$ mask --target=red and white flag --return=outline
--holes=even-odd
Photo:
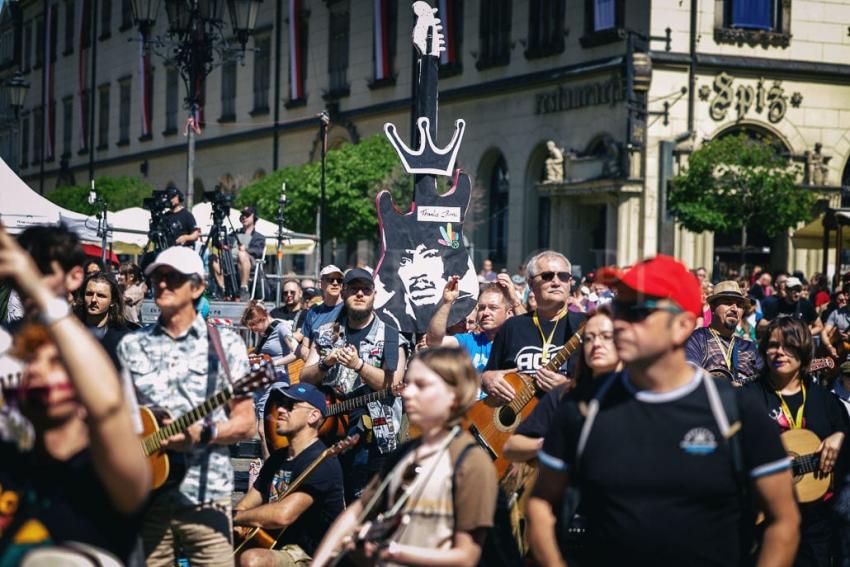
[[[80,128],[79,127],[81,148],[88,148],[88,122],[87,117],[89,109],[86,101],[84,95],[86,91],[88,78],[87,79],[88,51],[84,42],[85,37],[88,33],[91,15],[90,10],[90,0],[81,0],[80,5],[78,36],[79,45],[78,52],[78,92]]]
[[[45,146],[45,159],[50,160],[54,158],[54,119],[55,109],[53,104],[54,94],[54,69],[55,61],[52,56],[53,52],[52,45],[55,38],[54,22],[55,14],[55,9],[52,4],[48,4],[45,23],[44,54],[45,76],[45,83],[43,91],[43,113],[44,119],[43,126],[46,130],[46,136],[44,136]]]
[[[139,74],[140,94],[140,105],[141,133],[143,137],[151,135],[151,102],[150,97],[151,93],[150,82],[150,53],[145,44],[144,37],[140,34]]]
[[[375,80],[381,80],[391,77],[391,66],[389,50],[390,31],[389,27],[390,5],[390,0],[373,0],[374,4],[374,76]]]
[[[301,29],[300,24],[301,20],[302,0],[289,0],[289,30],[290,84],[290,100],[302,100],[304,96],[304,85],[303,70],[301,66]]]
[[[440,59],[440,65],[447,65],[454,64],[457,60],[457,48],[455,38],[455,4],[454,0],[439,0],[439,8],[437,17],[440,18],[443,30],[442,31],[445,41],[445,50],[441,52]]]

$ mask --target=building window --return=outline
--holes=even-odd
[[[715,0],[715,40],[721,43],[745,44],[754,45],[787,47],[790,43],[791,0]]]
[[[237,65],[235,61],[231,61],[222,65],[221,100],[221,115],[218,122],[230,122],[235,120],[235,110],[237,82]]]
[[[40,107],[33,110],[33,165],[41,162],[43,158],[44,122],[44,117],[43,108]]]
[[[164,135],[169,135],[177,132],[177,118],[179,103],[179,78],[178,71],[174,68],[166,68],[166,97],[165,126]]]
[[[49,56],[50,58],[50,62],[55,62],[57,55],[58,29],[58,6],[53,6],[51,11],[50,32]]]
[[[491,174],[489,186],[490,224],[490,258],[494,263],[504,264],[507,258],[509,207],[509,193],[510,185],[507,166],[504,157],[500,156]]]
[[[479,54],[476,66],[479,70],[508,64],[510,60],[511,40],[511,23],[512,13],[510,0],[481,0],[479,15]]]
[[[155,75],[153,66],[149,70],[149,74],[145,88],[145,92],[147,99],[147,122],[144,121],[144,117],[141,117],[142,123],[142,133],[139,138],[140,141],[152,140],[152,133],[154,110],[154,94],[155,90],[154,85]],[[144,104],[144,101],[140,101],[140,106]],[[143,109],[140,108],[140,114]]]
[[[73,96],[68,96],[63,99],[63,156],[70,156],[72,151],[73,123]]]
[[[123,79],[119,80],[120,92],[119,121],[119,137],[118,146],[129,144],[130,130],[131,102],[131,79],[128,77]]]
[[[122,0],[121,24],[118,31],[125,31],[133,27],[133,19],[132,0]]]
[[[529,7],[529,27],[527,47],[525,54],[528,59],[543,57],[562,53],[565,47],[564,36],[564,0],[530,0]]]
[[[22,118],[21,139],[21,149],[20,154],[21,156],[20,167],[23,168],[27,166],[29,161],[30,131],[30,120],[29,116],[25,116]]]
[[[35,35],[35,60],[33,68],[37,69],[42,66],[44,59],[45,28],[44,16],[38,16],[35,21],[36,34]]]
[[[580,38],[580,42],[583,47],[592,47],[622,40],[624,36],[623,32],[625,16],[625,0],[585,0],[585,24],[584,35]]]
[[[104,150],[108,148],[109,132],[110,89],[110,85],[106,84],[99,87],[98,92],[98,150]]]
[[[349,31],[350,9],[348,0],[339,0],[329,6],[329,58],[328,62],[329,86],[325,99],[335,99],[349,94],[349,85],[347,79],[347,74],[350,44]]]
[[[75,0],[66,0],[65,4],[64,39],[64,46],[63,55],[68,55],[73,53],[74,45],[75,21],[76,17],[75,4]]]
[[[31,68],[32,40],[33,40],[32,27],[33,27],[31,23],[24,24],[24,39],[22,59],[23,72],[28,72]]]
[[[440,58],[439,77],[445,77],[453,76],[462,72],[463,15],[463,0],[440,0],[438,14],[442,24],[445,43],[445,50],[441,52]]]
[[[369,88],[376,88],[395,84],[394,61],[396,52],[397,20],[397,0],[376,0],[373,4],[373,21],[372,25],[373,47],[373,76],[369,84]]]
[[[100,27],[100,32],[99,39],[102,40],[108,39],[111,35],[112,5],[112,0],[101,0],[102,4],[100,16],[101,16],[99,25]]]
[[[264,36],[260,37],[255,37],[254,43],[255,47],[253,73],[253,107],[250,115],[263,114],[269,112],[269,94],[271,70],[270,64],[271,62],[270,53],[271,41],[270,36]]]

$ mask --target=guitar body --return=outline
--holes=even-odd
[[[518,373],[508,373],[504,378],[518,394],[514,401],[510,404],[505,404],[490,396],[473,404],[467,412],[463,425],[492,457],[500,479],[504,475],[511,462],[503,457],[503,448],[506,442],[523,420],[531,413],[538,403],[538,398],[533,394],[525,404],[520,404],[520,393],[533,387],[533,379]]]
[[[148,456],[152,472],[152,488],[157,489],[164,485],[172,471],[168,454],[164,451],[159,450]],[[167,410],[161,409],[153,410],[144,406],[140,406],[139,409],[143,429],[141,437],[145,437],[156,432],[160,429],[160,423],[165,419],[170,419],[171,415]]]
[[[788,454],[792,459],[793,479],[796,498],[801,503],[806,503],[818,500],[829,490],[832,480],[832,473],[823,477],[816,476],[814,472],[798,466],[797,460],[815,454],[821,443],[821,439],[812,431],[804,429],[790,429],[781,434],[781,440]]]
[[[238,550],[234,552],[234,565],[240,565],[240,557],[247,549],[272,549],[276,542],[276,536],[271,535],[269,532],[262,528],[255,529],[251,528],[246,535],[250,537],[244,537],[239,531],[233,530],[234,548]]]

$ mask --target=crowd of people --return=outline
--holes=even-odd
[[[237,331],[205,322],[201,307],[210,281],[219,281],[219,261],[208,264],[185,241],[161,251],[144,269],[129,262],[114,268],[86,258],[77,237],[63,226],[28,228],[15,239],[0,227],[0,313],[4,318],[0,337],[0,565],[33,561],[168,566],[187,561],[189,565],[521,565],[525,561],[545,565],[841,565],[850,563],[850,503],[848,455],[843,447],[850,425],[850,317],[845,286],[830,294],[824,276],[758,272],[752,277],[709,282],[705,269],[689,270],[675,259],[660,255],[624,269],[606,268],[575,278],[569,259],[553,249],[538,252],[514,273],[495,273],[491,261],[483,263],[476,309],[458,322],[450,319],[459,295],[459,275],[449,277],[424,335],[405,334],[376,312],[374,274],[367,268],[322,267],[317,281],[292,276],[283,281],[280,306],[248,300],[239,325],[253,335],[250,349]],[[263,460],[245,493],[236,499],[230,447],[259,436]],[[236,258],[242,288],[251,272],[255,212],[248,207]],[[156,321],[141,321],[141,302],[149,294],[160,312]],[[803,453],[786,445],[803,431],[816,439]],[[804,498],[794,478],[824,487],[822,493]],[[151,459],[168,456],[169,472],[161,481]],[[142,419],[146,407],[158,410],[161,430]],[[264,377],[251,392],[243,386]]]

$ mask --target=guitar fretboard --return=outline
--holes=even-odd
[[[385,389],[376,391],[366,395],[360,396],[334,404],[328,407],[327,415],[332,416],[348,412],[357,408],[362,407],[371,402],[385,399],[392,395],[392,388]]]
[[[193,424],[203,419],[212,412],[232,399],[234,393],[230,390],[223,390],[208,399],[202,404],[174,421],[142,439],[142,445],[146,456],[150,456],[161,448],[161,441],[184,431]]]
[[[792,459],[792,472],[794,476],[799,476],[817,471],[819,468],[820,459],[818,453],[814,453],[797,457]]]
[[[543,368],[550,371],[557,371],[567,360],[582,342],[581,334],[583,331],[585,323],[583,322],[577,331]],[[537,388],[533,379],[531,380],[526,380],[524,385],[517,393],[514,399],[508,405],[517,415],[531,400],[536,394]]]

